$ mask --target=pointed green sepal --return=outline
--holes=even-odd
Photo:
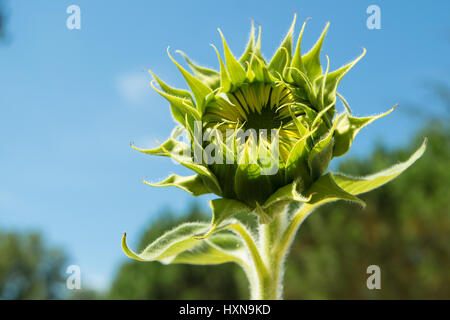
[[[203,176],[204,181],[209,189],[214,193],[220,196],[222,195],[222,191],[218,181],[216,177],[206,166],[201,164],[195,163],[191,157],[184,154],[177,154],[167,151],[167,152],[171,158],[185,167]]]
[[[302,132],[302,139],[296,142],[294,146],[289,153],[288,158],[286,162],[285,181],[290,181],[293,177],[298,177],[297,183],[300,190],[304,191],[310,185],[311,181],[311,176],[310,167],[308,163],[308,159],[309,149],[307,144],[307,140],[310,136],[316,132],[317,127],[310,131]]]
[[[132,251],[128,246],[126,242],[126,234],[125,232],[122,238],[122,248],[127,256],[133,259],[141,261],[156,261],[171,257],[176,255],[195,246],[199,242],[194,237],[203,232],[209,226],[205,223],[185,223],[166,233],[157,239],[143,250],[142,252],[138,254]]]
[[[324,173],[328,167],[329,163],[332,159],[334,142],[333,136],[337,125],[337,121],[334,121],[333,125],[324,137],[317,143],[314,146],[308,155],[308,165],[311,171],[312,179],[316,179]]]
[[[280,188],[271,195],[264,204],[263,207],[265,210],[271,206],[283,201],[292,201],[301,202],[305,203],[310,201],[313,195],[306,196],[302,195],[298,190],[298,185],[297,181],[287,185]]]
[[[244,244],[239,236],[233,233],[218,232],[205,240],[200,241],[195,238],[198,234],[207,228],[207,223],[185,223],[172,230],[167,232],[147,246],[140,254],[136,253],[129,248],[126,241],[126,233],[123,234],[122,241],[122,249],[127,256],[138,261],[158,261],[164,264],[183,263],[198,265],[211,265],[229,262],[234,262],[244,266],[249,263]]]
[[[193,99],[191,94],[189,91],[181,89],[171,87],[168,85],[158,77],[149,69],[148,71],[153,77],[164,92],[170,95],[179,97],[191,100],[193,103]]]
[[[328,73],[326,79],[325,90],[324,105],[329,105],[327,104],[335,103],[337,86],[348,71],[354,67],[354,65],[362,59],[366,53],[366,49],[363,47],[363,53],[358,57],[351,62],[332,72]]]
[[[227,67],[228,73],[232,82],[234,85],[238,85],[246,81],[246,73],[244,68],[234,56],[229,48],[227,43],[220,29],[218,29],[222,39],[225,56],[226,65]]]
[[[250,68],[252,69],[252,73],[253,73],[257,82],[261,82],[270,83],[278,79],[276,79],[276,78],[271,75],[264,62],[255,54],[252,57],[250,64]]]
[[[288,60],[289,65],[292,58],[293,42],[293,37],[296,21],[297,16],[295,12],[293,20],[289,29],[287,33],[280,46],[280,48],[285,48],[288,54]]]
[[[214,49],[217,55],[219,61],[220,69],[220,83],[221,91],[224,92],[228,92],[231,88],[232,82],[227,70],[218,50],[217,49],[212,43],[211,45]]]
[[[326,70],[325,72],[321,77],[317,78],[316,83],[320,83],[317,94],[316,106],[318,107],[318,110],[323,110],[327,108],[328,107],[331,109],[335,102],[335,98],[334,96],[334,101],[329,102],[331,103],[326,103],[325,99],[326,85],[328,75],[329,71],[329,67],[330,63],[329,58],[326,54],[327,64]]]
[[[134,149],[138,151],[149,155],[164,156],[170,156],[170,153],[177,154],[183,154],[188,146],[185,144],[177,140],[176,139],[185,132],[184,127],[180,126],[176,126],[168,139],[157,147],[152,149],[145,149],[139,148],[130,143],[130,146]]]
[[[253,51],[253,55],[256,55],[260,60],[266,64],[266,62],[261,52],[261,45],[262,29],[260,25],[258,28],[258,37],[255,45]]]
[[[291,66],[293,68],[299,69],[300,71],[305,72],[306,72],[302,59],[301,48],[301,42],[306,24],[306,22],[310,19],[308,18],[303,24],[298,38],[295,51],[292,59]]]
[[[334,138],[335,142],[333,150],[333,157],[338,157],[343,155],[348,152],[356,136],[361,129],[374,121],[383,117],[387,115],[393,111],[396,106],[395,106],[386,112],[376,116],[362,117],[360,118],[351,116],[347,113],[340,115],[337,121],[337,125]]]
[[[427,139],[425,139],[421,146],[413,153],[409,159],[404,162],[395,165],[387,169],[365,177],[353,177],[342,174],[334,173],[334,179],[336,182],[342,189],[351,194],[356,195],[370,191],[384,185],[398,176],[409,167],[423,155],[426,149]]]
[[[287,66],[289,62],[289,56],[287,51],[285,47],[280,47],[277,51],[272,59],[269,64],[268,69],[272,74],[279,74],[281,78],[284,73]]]
[[[294,30],[296,21],[296,14],[294,14],[293,21],[289,30],[281,44],[273,56],[270,62],[268,67],[269,71],[273,72],[277,72],[283,75],[285,70],[286,66],[290,65],[292,57],[293,37]]]
[[[176,50],[176,52],[182,55],[188,64],[194,74],[197,78],[208,86],[213,90],[219,87],[220,75],[218,74],[220,73],[215,70],[195,64],[184,52],[180,50]]]
[[[172,139],[168,139],[157,147],[152,149],[145,149],[139,148],[135,146],[132,144],[130,144],[130,147],[137,151],[153,156],[157,156],[170,157],[171,152],[172,153],[177,154],[182,154],[185,149],[186,151],[187,145],[180,142]]]
[[[195,196],[211,193],[211,191],[205,184],[200,175],[193,175],[185,177],[180,176],[175,174],[171,174],[170,176],[162,181],[155,183],[151,183],[143,179],[144,184],[155,187],[168,187],[173,186],[183,190]]]
[[[196,238],[200,239],[204,239],[211,235],[216,229],[220,225],[227,219],[236,214],[245,211],[249,212],[249,208],[243,203],[239,201],[225,198],[215,199],[210,201],[210,205],[212,212],[212,218],[209,229],[206,233]]]
[[[183,120],[184,118],[184,114],[188,114],[193,116],[194,117],[199,120],[201,119],[201,116],[198,110],[196,109],[191,105],[191,101],[189,99],[172,95],[160,90],[155,86],[153,80],[151,83],[152,88],[156,91],[167,100],[179,111],[182,116],[183,114]],[[175,120],[179,121],[179,118]],[[177,117],[173,114],[176,119]]]
[[[358,203],[364,207],[365,205],[364,201],[360,199],[349,193],[340,187],[335,181],[335,179],[332,173],[327,173],[319,178],[317,181],[315,181],[308,191],[307,195],[312,197],[308,204],[313,205],[339,200],[345,200]]]
[[[214,265],[224,263],[233,262],[243,265],[247,259],[248,260],[246,248],[241,239],[236,235],[232,233],[225,233],[221,232],[212,235],[207,239],[201,241],[194,247],[168,259],[165,259],[161,262],[170,264],[179,263],[183,263],[197,265]]]
[[[249,63],[254,50],[255,42],[255,31],[254,22],[252,19],[251,23],[251,27],[249,39],[246,48],[243,53],[239,59],[239,62],[244,66],[248,63]]]
[[[307,53],[302,57],[302,61],[305,68],[310,79],[314,80],[322,74],[322,70],[320,62],[320,54],[324,39],[330,24],[328,21],[321,35],[315,44],[308,53]]]
[[[196,103],[197,109],[200,114],[203,114],[204,109],[204,105],[205,99],[213,90],[201,81],[195,77],[186,70],[172,57],[168,47],[167,52],[169,57],[177,67],[182,74],[186,81],[194,96]]]

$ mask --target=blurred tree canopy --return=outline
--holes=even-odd
[[[4,2],[3,0],[0,0],[0,39],[4,37],[5,35],[5,26],[6,16]]]
[[[65,285],[64,269],[66,262],[66,256],[60,249],[50,248],[45,245],[39,233],[11,233],[0,232],[0,299],[58,299],[63,297],[63,289]]]
[[[291,255],[287,265],[286,298],[369,299],[429,299],[450,298],[450,210],[450,173],[449,169],[450,149],[450,132],[447,124],[433,122],[427,129],[419,133],[415,146],[426,135],[429,139],[427,151],[423,157],[396,180],[374,191],[362,196],[368,207],[363,210],[355,206],[344,203],[337,203],[322,207],[309,218],[302,227],[292,249]],[[413,148],[408,150],[391,152],[380,146],[369,159],[350,160],[341,164],[340,170],[360,176],[388,166],[397,160],[407,158]],[[381,290],[368,290],[366,286],[367,267],[373,264],[381,268]]]
[[[418,133],[415,143],[404,150],[390,151],[380,145],[368,159],[352,159],[342,162],[339,169],[354,175],[364,175],[389,166],[397,161],[406,159],[426,135],[428,139],[428,149],[421,159],[397,179],[381,188],[362,196],[368,207],[363,210],[357,206],[339,202],[321,207],[309,217],[301,227],[287,260],[285,279],[285,299],[450,299],[450,173],[449,169],[450,151],[450,133],[448,122],[433,120],[425,129]],[[147,263],[128,260],[122,265],[112,286],[109,299],[248,299],[247,283],[243,273],[236,265],[228,264],[215,266],[163,265],[156,262]],[[152,224],[141,240],[139,246],[140,250],[168,229],[184,221],[207,220],[208,216],[194,207],[187,216],[177,219],[166,213],[157,222]],[[368,268],[371,264],[381,267],[381,290],[369,290],[366,285]]]

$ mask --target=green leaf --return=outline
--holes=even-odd
[[[291,58],[292,54],[293,40],[293,34],[295,26],[296,18],[296,14],[294,14],[293,21],[289,30],[284,39],[271,60],[268,67],[269,71],[274,72],[279,72],[282,76],[287,65],[290,65]]]
[[[204,103],[205,99],[212,91],[212,89],[191,74],[187,71],[171,56],[168,47],[167,52],[169,57],[177,67],[180,71],[185,79],[193,94],[196,102],[198,112],[203,115],[204,107]]]
[[[192,170],[198,174],[202,175],[204,177],[204,181],[209,189],[214,193],[218,195],[222,195],[222,191],[218,181],[214,174],[205,166],[194,162],[191,157],[168,152],[169,156],[176,161],[185,167]]]
[[[296,19],[297,15],[295,13],[294,16],[293,21],[289,30],[281,44],[279,48],[285,48],[288,54],[288,62],[290,65],[291,56],[292,58],[293,37],[294,29],[295,29]]]
[[[332,158],[333,146],[334,143],[333,136],[337,123],[337,121],[335,121],[332,128],[328,132],[319,142],[315,144],[311,151],[308,155],[308,164],[312,175],[314,179],[315,179],[322,175],[326,170]],[[322,110],[325,111],[326,109]]]
[[[170,156],[170,153],[177,154],[182,154],[188,147],[187,145],[181,142],[176,140],[184,131],[184,128],[181,126],[177,126],[172,132],[168,140],[161,144],[157,148],[149,149],[142,149],[135,146],[131,143],[130,146],[134,149],[138,151],[149,155],[164,156]]]
[[[310,202],[312,195],[308,197],[303,196],[302,194],[297,191],[298,183],[294,181],[294,183],[289,184],[280,188],[271,195],[263,205],[263,209],[266,209],[271,206],[279,202],[284,201]]]
[[[245,246],[236,234],[219,232],[212,235],[207,239],[201,241],[195,246],[188,250],[184,251],[177,255],[162,261],[164,263],[183,263],[199,265],[212,265],[230,262],[235,262],[239,264],[242,264],[244,260],[247,260]]]
[[[322,70],[320,62],[320,54],[324,39],[326,34],[329,27],[329,23],[327,23],[320,37],[315,44],[308,53],[305,54],[302,58],[303,64],[307,72],[307,74],[311,80],[314,80],[322,74]]]
[[[293,58],[292,57],[291,67],[299,70],[302,72],[306,72],[302,59],[301,52],[301,42],[303,35],[305,26],[308,19],[303,23],[297,42],[296,47]]]
[[[230,50],[224,37],[220,29],[218,29],[222,39],[225,56],[226,65],[227,67],[228,73],[233,84],[237,85],[243,83],[246,79],[246,74],[245,70],[241,64],[239,62],[233,55]]]
[[[174,96],[176,96],[191,100],[193,103],[193,100],[190,92],[186,90],[179,89],[171,87],[164,82],[158,77],[149,69],[149,73],[151,74],[158,84],[163,91],[168,94]]]
[[[169,139],[158,147],[153,149],[144,149],[138,148],[131,144],[132,148],[141,152],[151,155],[167,156],[171,158],[186,167],[201,175],[203,181],[208,189],[212,192],[218,195],[222,195],[222,192],[218,181],[214,174],[205,166],[194,162],[190,156],[191,152],[188,145],[179,141],[175,140],[185,129],[178,125],[173,131]]]
[[[255,32],[254,23],[252,19],[251,23],[251,27],[249,39],[245,50],[244,51],[242,55],[239,59],[239,61],[242,65],[246,65],[244,64],[249,63],[254,50],[255,40]]]
[[[307,95],[306,99],[307,98],[311,101],[315,101],[316,97],[316,92],[313,85],[310,80],[305,73],[301,71],[297,68],[290,68],[290,75],[292,78],[295,84],[301,88],[305,88],[303,89],[306,90]]]
[[[348,152],[354,139],[358,133],[361,129],[374,121],[387,115],[392,112],[395,108],[395,106],[386,112],[376,116],[362,117],[360,118],[351,116],[347,113],[340,115],[337,121],[337,126],[335,132],[335,144],[333,150],[333,157],[338,157],[343,155]]]
[[[221,57],[219,52],[215,46],[211,44],[212,48],[213,47],[217,54],[220,66],[220,83],[221,91],[223,92],[227,92],[231,89],[231,85],[232,85],[230,77]]]
[[[411,156],[407,161],[397,164],[387,169],[372,175],[364,177],[353,177],[342,174],[334,174],[334,180],[342,189],[351,194],[356,195],[370,191],[381,186],[397,177],[423,155],[426,149],[427,139],[425,139],[421,146]]]
[[[151,183],[144,180],[143,182],[149,186],[158,187],[164,187],[173,186],[181,189],[195,196],[198,196],[204,194],[211,193],[211,191],[205,184],[200,175],[195,175],[184,177],[175,174],[171,174],[169,177],[162,181],[157,183]]]
[[[210,206],[212,210],[212,218],[209,229],[206,233],[198,237],[198,239],[202,239],[206,238],[212,234],[216,229],[220,225],[227,219],[236,214],[245,211],[249,211],[249,208],[243,203],[239,201],[225,198],[215,199],[210,201]]]
[[[206,229],[207,223],[186,223],[179,226],[172,230],[167,232],[147,246],[140,254],[136,253],[129,248],[126,242],[126,232],[122,238],[122,249],[127,256],[138,261],[158,261],[164,264],[184,263],[188,264],[205,265],[210,265],[231,262],[236,262],[244,267],[248,262],[248,258],[245,246],[239,236],[231,232],[221,231],[211,235],[208,239],[202,240],[195,239],[198,233]]]
[[[261,52],[261,44],[262,30],[260,25],[258,28],[258,37],[255,45],[254,45],[252,57],[254,55],[258,57],[265,65],[266,63],[266,62]]]
[[[242,158],[238,160],[238,165],[235,173],[234,186],[235,191],[240,200],[252,207],[252,209],[256,207],[256,203],[258,202],[262,204],[274,191],[273,182],[270,175],[261,174],[263,168],[258,164],[251,161],[247,158],[243,160],[244,157],[249,157],[249,153],[246,149],[242,154]]]
[[[288,64],[289,57],[287,51],[284,47],[280,47],[277,51],[272,59],[269,64],[268,69],[272,74],[277,74],[283,75],[285,69]]]
[[[316,80],[316,83],[321,83],[318,87],[318,91],[317,95],[316,106],[319,106],[319,110],[323,111],[325,109],[332,108],[332,104],[333,106],[335,102],[335,100],[328,104],[325,104],[325,98],[326,84],[327,78],[329,71],[329,58],[330,57],[326,56],[327,61],[327,65],[325,73]]]
[[[336,94],[340,99],[344,106],[347,113],[350,115],[352,114],[352,111],[346,99],[338,92],[336,92]]]
[[[186,98],[176,96],[172,95],[160,90],[155,86],[153,80],[151,83],[152,88],[156,91],[167,100],[170,102],[171,106],[175,107],[180,113],[181,114],[183,119],[184,119],[184,115],[186,114],[190,115],[196,119],[200,120],[201,116],[198,110],[194,108],[191,104],[191,100]],[[173,114],[177,121],[181,122],[180,121],[175,114]]]
[[[219,72],[210,68],[200,66],[194,63],[184,52],[180,50],[176,50],[176,52],[182,55],[185,59],[191,69],[196,77],[201,81],[207,85],[213,90],[219,87],[219,83],[220,77]]]
[[[294,146],[289,153],[288,158],[286,162],[286,166],[285,177],[288,182],[291,178],[300,177],[304,179],[310,175],[309,167],[307,161],[308,152],[307,143],[307,139],[300,139]]]
[[[314,182],[308,191],[307,194],[312,197],[308,205],[317,205],[328,202],[338,200],[345,200],[359,203],[365,207],[365,202],[349,193],[343,189],[336,183],[332,173],[327,173]]]
[[[311,180],[310,168],[307,159],[308,159],[309,149],[307,145],[307,138],[311,136],[317,129],[317,127],[312,130],[301,133],[302,137],[299,141],[296,142],[289,153],[288,158],[286,162],[285,181],[289,181],[292,179],[297,179],[300,189],[300,190],[304,190],[309,186],[312,181]]]
[[[126,234],[125,232],[122,238],[122,249],[128,257],[141,261],[153,261],[160,260],[177,255],[178,254],[195,246],[199,242],[194,237],[203,232],[207,227],[207,223],[185,223],[168,232],[167,232],[145,248],[140,254],[137,254],[128,248],[126,241]]]
[[[327,74],[326,79],[324,105],[328,105],[335,102],[336,98],[336,93],[337,87],[341,80],[349,70],[353,68],[354,65],[362,59],[366,52],[366,48],[363,48],[363,53],[358,57],[351,62],[334,71]]]
[[[250,64],[250,68],[251,68],[257,82],[264,82],[269,83],[276,80],[275,78],[271,76],[267,68],[262,60],[255,54],[252,57]]]
[[[172,103],[170,103],[170,107],[173,118],[179,123],[184,126],[186,117],[190,117],[188,118],[192,120],[190,121],[194,121],[194,117],[192,115],[188,115],[188,114],[181,111],[177,106]],[[187,126],[186,127],[187,129]]]

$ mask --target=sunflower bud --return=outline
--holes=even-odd
[[[268,63],[261,53],[261,29],[256,40],[253,24],[248,45],[240,58],[234,57],[220,29],[224,52],[223,58],[214,46],[220,67],[218,71],[196,65],[184,53],[180,52],[192,70],[192,74],[185,70],[172,56],[168,49],[168,54],[185,79],[191,91],[173,88],[154,75],[153,88],[169,101],[172,113],[179,125],[168,140],[155,149],[148,150],[136,149],[149,154],[168,156],[194,171],[196,175],[188,177],[172,176],[154,186],[176,186],[196,195],[213,193],[234,203],[233,207],[259,213],[262,218],[275,205],[292,201],[308,202],[311,197],[310,186],[325,174],[331,160],[346,153],[358,131],[364,126],[389,112],[375,117],[357,118],[352,116],[345,100],[337,92],[337,87],[342,78],[364,55],[365,51],[352,62],[330,73],[328,56],[326,68],[322,68],[319,57],[329,23],[325,28],[316,43],[306,54],[302,54],[301,41],[306,22],[302,26],[294,51],[293,36],[295,25],[295,16],[293,23],[281,44]],[[343,114],[336,114],[337,97],[341,98],[347,109]],[[187,143],[177,139],[184,134],[189,138]]]
[[[281,267],[301,222],[318,206],[332,201],[343,200],[364,204],[357,196],[381,186],[397,177],[424,154],[427,139],[407,160],[375,174],[363,177],[352,177],[344,174],[327,172],[330,161],[348,152],[357,133],[365,126],[391,112],[393,108],[380,116],[354,117],[345,99],[337,91],[337,86],[345,74],[361,59],[365,52],[348,64],[330,73],[328,56],[326,68],[322,68],[319,57],[328,24],[315,44],[305,55],[301,51],[301,41],[305,25],[303,24],[294,51],[293,44],[295,17],[291,27],[269,63],[261,53],[261,29],[256,40],[253,25],[248,44],[239,60],[232,54],[221,32],[224,52],[223,59],[215,47],[220,67],[218,71],[196,65],[181,51],[193,73],[188,72],[167,52],[186,80],[190,91],[170,87],[154,74],[153,88],[169,101],[173,116],[179,124],[168,139],[157,148],[148,150],[132,147],[147,154],[169,157],[195,172],[192,176],[183,177],[173,174],[159,183],[144,183],[154,186],[176,186],[196,196],[209,193],[215,193],[220,198],[209,201],[213,215],[210,223],[185,223],[158,238],[138,254],[128,248],[125,233],[122,239],[122,248],[128,257],[141,261],[159,261],[163,263],[213,264],[235,262],[243,268],[249,280],[252,299],[281,299],[282,277]],[[251,228],[232,216],[240,212],[255,213],[259,218],[259,228]],[[343,102],[346,111],[340,114],[336,112],[337,97]],[[303,202],[296,210],[283,210],[291,202]]]

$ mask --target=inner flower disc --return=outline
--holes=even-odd
[[[304,114],[301,110],[296,110],[293,108],[294,98],[290,89],[285,85],[281,83],[274,84],[260,83],[244,84],[230,92],[224,92],[217,95],[214,100],[207,105],[203,118],[204,128],[216,128],[222,131],[224,137],[226,129],[240,129],[245,130],[254,129],[259,136],[260,130],[266,130],[267,134],[267,138],[270,143],[272,129],[278,130],[281,160],[286,160],[290,149],[296,141],[301,138],[294,121],[293,116],[298,117]]]

